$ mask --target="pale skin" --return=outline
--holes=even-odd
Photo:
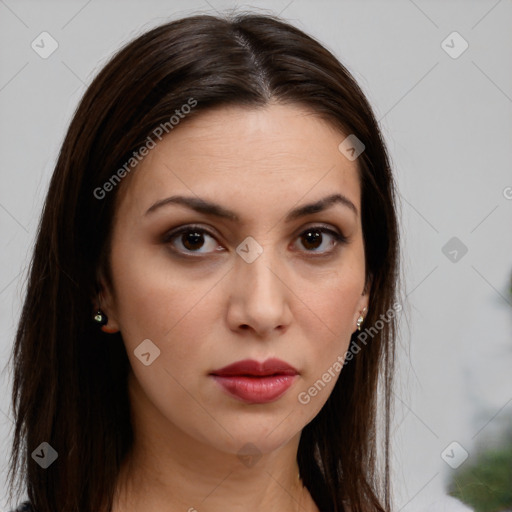
[[[97,302],[109,318],[108,329],[121,331],[132,369],[128,388],[133,411],[134,451],[124,464],[118,482],[113,512],[233,511],[248,512],[319,511],[299,479],[296,459],[301,430],[318,414],[335,385],[338,373],[307,404],[299,403],[298,394],[308,390],[346,352],[359,315],[368,304],[361,219],[360,188],[357,162],[346,159],[337,148],[346,136],[302,106],[271,104],[263,108],[225,107],[206,111],[185,121],[164,138],[121,184],[111,242],[112,289],[104,285]],[[291,388],[276,401],[264,404],[247,404],[227,395],[208,373],[241,359],[264,360],[271,357],[282,359],[300,371]],[[168,204],[146,211],[157,202],[176,194],[211,201],[239,215],[236,221],[198,212],[179,204]],[[338,193],[355,207],[336,201],[324,210],[285,222],[289,211]],[[143,365],[133,351],[148,338],[161,352],[151,365]],[[249,264],[235,250],[250,235],[264,251]],[[192,243],[187,233],[165,239],[165,235],[178,227],[191,226],[209,231]],[[236,455],[248,442],[257,447],[261,458],[251,466]],[[317,230],[326,228],[343,234],[348,241],[339,243],[331,233]],[[302,234],[312,227],[317,239]]]

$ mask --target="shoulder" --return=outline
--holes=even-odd
[[[24,501],[26,502],[21,503],[18,507],[11,511],[9,512],[36,512],[34,508],[32,506],[29,501]]]

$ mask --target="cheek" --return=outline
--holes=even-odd
[[[308,310],[308,314],[304,316],[301,328],[307,332],[305,338],[309,344],[306,350],[309,356],[310,366],[310,372],[304,378],[310,383],[321,377],[339,358],[344,356],[349,346],[351,334],[356,330],[355,318],[357,317],[364,284],[364,268],[359,265],[349,265],[322,278],[308,283],[303,292]],[[334,387],[334,380],[328,386]]]
[[[329,288],[318,294],[312,308],[315,312],[319,312],[317,320],[312,324],[308,339],[314,342],[317,348],[321,349],[323,354],[325,354],[324,348],[330,353],[334,351],[345,350],[349,342],[351,335],[356,328],[354,321],[354,316],[360,296],[359,286],[341,286],[337,288]]]
[[[144,339],[150,339],[161,349],[162,360],[169,359],[173,367],[178,367],[181,360],[194,357],[194,353],[200,351],[202,342],[207,339],[208,311],[205,307],[208,303],[205,293],[208,289],[202,281],[198,282],[190,278],[187,272],[183,270],[172,269],[168,260],[160,255],[156,257],[142,251],[132,251],[130,257],[119,258],[123,251],[112,252],[112,263],[116,293],[116,312],[127,351],[132,352]],[[168,357],[168,353],[172,353],[172,358]]]
[[[308,330],[306,338],[307,345],[303,350],[304,359],[307,363],[295,398],[300,405],[299,408],[306,423],[315,417],[326,403],[343,369],[344,358],[349,346],[351,334],[355,331],[354,313],[357,309],[362,290],[362,281],[356,278],[355,274],[338,274],[332,276],[329,280],[324,282],[322,288],[312,297],[311,308],[316,314],[310,314],[308,319],[304,318],[303,329],[308,323]]]
[[[359,308],[364,286],[364,264],[362,264],[358,253],[349,255],[335,267],[326,272],[312,274],[311,278],[303,282],[304,289],[301,294],[305,303],[315,315],[311,325],[317,330],[321,328],[322,339],[334,342],[336,337],[352,334],[356,327],[354,318]]]

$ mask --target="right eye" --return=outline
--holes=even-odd
[[[198,254],[207,254],[218,251],[221,246],[217,243],[213,234],[206,230],[200,227],[190,225],[188,226],[184,226],[165,235],[164,239],[164,243],[169,244],[173,250],[174,250],[185,255]],[[210,248],[210,250],[200,251],[203,247]]]

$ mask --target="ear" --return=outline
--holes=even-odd
[[[368,313],[370,294],[373,280],[370,274],[367,279],[357,304],[357,310],[356,308],[354,323],[355,329],[357,329],[357,321],[360,315],[365,319]]]
[[[120,327],[117,318],[116,301],[114,292],[109,282],[105,277],[102,271],[97,271],[97,277],[96,294],[93,300],[94,313],[99,309],[104,313],[105,313],[108,319],[108,323],[100,328],[105,332],[110,333],[114,333],[120,330]]]

